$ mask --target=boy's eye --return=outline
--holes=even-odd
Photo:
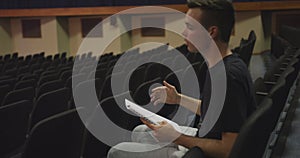
[[[193,30],[193,27],[189,24],[186,25],[186,26],[189,30]]]
[[[189,23],[185,23],[187,29],[192,30],[193,30],[193,26],[190,24]]]

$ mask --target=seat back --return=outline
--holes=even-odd
[[[89,126],[94,127],[98,126],[99,122],[100,121],[104,121],[103,117],[104,115],[112,122],[107,122],[110,124],[114,123],[119,127],[124,129],[131,130],[140,122],[134,122],[134,118],[140,119],[136,117],[131,115],[130,115],[123,110],[126,110],[124,104],[125,98],[129,98],[130,93],[129,92],[125,92],[123,93],[109,97],[105,99],[100,102],[100,105],[104,112],[101,117],[98,112],[96,115],[91,115],[90,114],[91,118],[88,123]],[[86,140],[84,150],[83,157],[88,158],[106,157],[106,155],[110,147],[96,138],[90,131],[87,131]],[[115,137],[120,137],[120,135],[119,135]],[[90,108],[89,111],[91,111]],[[92,110],[95,111],[97,110]],[[93,131],[96,132],[98,131]],[[108,131],[104,132],[105,133]]]
[[[242,127],[230,153],[230,158],[255,158],[262,157],[272,129],[268,121],[269,121],[270,114],[272,110],[272,101],[270,98],[266,98],[261,104],[259,109],[256,110],[246,121]]]
[[[55,80],[47,82],[42,85],[37,89],[37,93],[36,96],[37,98],[43,94],[47,93],[48,92],[56,90],[64,87],[64,85],[62,81],[60,80]]]
[[[136,103],[140,105],[145,105],[149,103],[150,101],[150,94],[148,93],[151,93],[151,89],[150,89],[152,85],[156,83],[160,83],[161,85],[161,80],[158,76],[158,78],[156,78],[152,80],[142,83],[136,90],[133,95],[133,98]]]
[[[2,105],[4,105],[8,104],[22,100],[28,100],[33,101],[35,95],[35,91],[33,87],[29,87],[27,88],[15,90],[12,91],[7,94],[3,100]]]
[[[4,98],[8,93],[10,90],[11,92],[12,87],[8,84],[6,85],[4,85],[0,86],[0,103],[2,103],[2,102]],[[1,108],[1,104],[0,105]]]
[[[35,105],[31,115],[30,122],[30,129],[38,122],[48,117],[67,110],[69,109],[68,100],[69,102],[70,96],[69,89],[67,88],[63,88],[61,89],[55,90],[44,94],[38,98]]]
[[[82,145],[83,143],[83,138],[84,126],[77,113],[76,109],[63,112],[45,119],[36,124],[31,131],[27,140],[25,144],[25,148],[21,158],[42,158],[40,157],[47,158],[61,157],[70,158],[80,158]],[[77,110],[83,110],[82,108]]]
[[[35,87],[36,85],[36,80],[34,79],[31,79],[27,80],[19,81],[18,84],[17,82],[14,88],[16,90],[17,89],[21,89],[29,87]]]
[[[0,149],[1,147],[0,153],[0,157],[2,157],[7,154],[10,153],[18,148],[23,145],[25,141],[28,124],[29,115],[32,109],[33,105],[31,101],[25,100],[20,101],[16,102],[0,107],[0,127],[1,125],[0,132]]]

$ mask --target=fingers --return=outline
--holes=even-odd
[[[154,88],[150,91],[154,92],[159,91],[166,90],[166,87],[165,86],[162,86]]]
[[[167,82],[165,81],[163,81],[164,86],[157,87],[153,89],[152,88],[152,92],[158,91],[161,90],[167,90],[168,88],[171,89],[175,89],[175,87]]]
[[[161,103],[164,103],[162,101],[158,99],[159,100],[154,101],[153,105],[156,106]]]
[[[163,81],[163,83],[167,88],[174,89],[175,87],[167,82],[165,81]]]
[[[162,127],[161,125],[157,125],[153,124],[148,121],[147,122],[144,118],[140,118],[141,121],[147,126],[151,129],[154,130],[156,130]]]
[[[167,121],[163,121],[158,123],[163,126],[163,125],[167,125]]]
[[[157,105],[160,103],[163,103],[163,99],[158,96],[159,97],[153,96],[151,96],[151,101],[155,107]]]
[[[153,105],[159,105],[157,104],[165,102],[166,98],[166,87],[157,87],[155,91],[154,89],[151,95],[150,94],[151,102],[155,104]]]

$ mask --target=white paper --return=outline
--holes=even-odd
[[[183,132],[178,124],[168,119],[158,115],[136,104],[126,99],[125,100],[125,104],[127,109],[131,111],[137,115],[142,118],[144,118],[152,123],[157,124],[158,124],[163,121],[165,121],[167,122],[174,127],[174,129],[181,133],[183,133]]]

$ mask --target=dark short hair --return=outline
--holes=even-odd
[[[203,11],[203,15],[201,20],[200,23],[207,29],[211,26],[217,26],[219,29],[220,34],[219,35],[219,39],[224,42],[228,43],[230,38],[230,37],[235,21],[234,9],[232,3],[227,0],[189,0],[187,1],[189,9],[190,8],[199,8]]]

